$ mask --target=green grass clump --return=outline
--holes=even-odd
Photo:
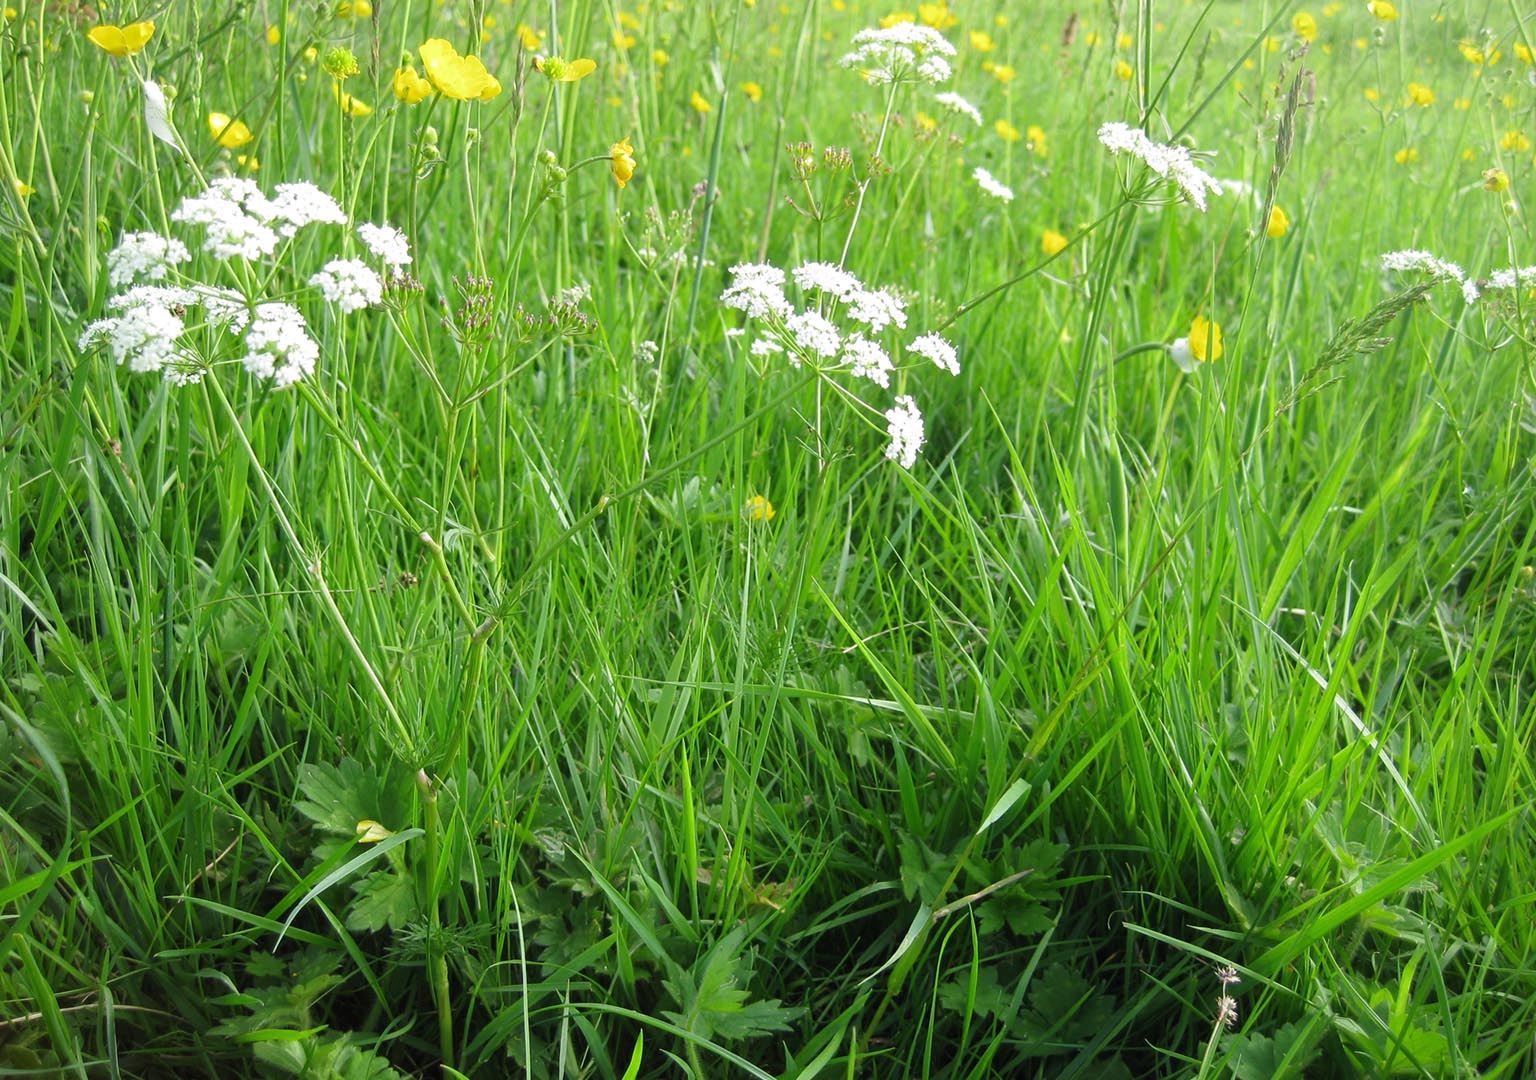
[[[1536,706],[1536,324],[1533,320],[1534,23],[1513,4],[1174,3],[913,5],[957,49],[947,81],[882,83],[838,62],[889,10],[862,3],[281,3],[18,6],[0,28],[0,802],[0,1070],[23,1075],[770,1077],[1527,1077],[1535,1066]],[[782,314],[755,318],[726,302],[756,263],[788,271],[831,263],[900,300],[906,323],[865,334],[890,352],[882,386],[806,349]],[[222,177],[318,186],[349,224],[308,225],[253,258],[218,258],[177,208]],[[111,253],[135,231],[185,242],[157,317],[185,328],[162,366],[158,332],[122,356]],[[1225,188],[1204,211],[1097,132],[1116,120],[1184,149]],[[412,256],[355,312],[311,280],[333,258],[382,265],[353,224],[398,226]],[[285,303],[317,351],[290,387],[261,376],[257,324]],[[852,330],[854,309],[789,280],[785,302]],[[890,438],[906,396],[922,411],[924,446],[908,469]],[[958,349],[958,376],[906,347],[931,332]],[[169,131],[145,115],[145,80],[165,89]],[[1430,271],[1384,269],[1384,253],[1415,250]],[[418,47],[440,37],[457,53],[429,66]],[[957,91],[982,123],[934,98]]]

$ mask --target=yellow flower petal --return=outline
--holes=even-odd
[[[634,149],[628,137],[614,144],[610,147],[611,170],[618,187],[622,190],[633,176],[637,164],[634,154]]]
[[[220,112],[209,112],[207,116],[207,126],[212,137],[223,147],[234,149],[253,141],[254,135],[245,123]]]
[[[1223,355],[1223,339],[1220,325],[1201,316],[1196,316],[1191,323],[1188,339],[1190,350],[1200,362],[1214,362]]]
[[[154,21],[147,20],[120,27],[110,24],[102,24],[91,29],[87,34],[88,40],[113,56],[123,57],[135,54],[142,50],[153,34],[155,27]]]

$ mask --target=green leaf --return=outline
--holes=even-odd
[[[407,875],[384,872],[372,874],[355,886],[358,895],[348,909],[344,925],[351,931],[376,931],[388,928],[398,930],[421,914],[413,880]]]

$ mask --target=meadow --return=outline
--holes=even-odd
[[[1536,14],[1513,0],[1107,0],[878,5],[862,0],[418,0],[21,3],[0,25],[0,1075],[90,1077],[648,1077],[1521,1078],[1536,1075],[1536,229]]]

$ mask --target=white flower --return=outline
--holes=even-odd
[[[958,376],[960,370],[956,348],[937,333],[928,333],[918,338],[907,346],[907,351],[915,353],[928,359],[941,369]]]
[[[900,299],[886,289],[861,289],[848,298],[848,317],[864,324],[874,333],[879,333],[892,324],[903,330],[907,324],[905,306]]]
[[[205,230],[204,250],[222,260],[235,256],[252,259],[271,254],[280,242],[279,234],[264,223],[273,216],[268,212],[270,204],[252,182],[243,179],[223,178],[212,182],[203,193],[186,198],[171,215],[173,221],[203,226]]]
[[[1427,251],[1419,250],[1404,250],[1386,253],[1380,257],[1383,270],[1394,272],[1424,272],[1437,279],[1465,282],[1466,278],[1464,271],[1459,265],[1439,258]]]
[[[872,85],[882,85],[897,81],[943,82],[951,76],[953,70],[945,58],[956,56],[956,49],[933,27],[912,23],[898,23],[888,28],[862,30],[853,38],[854,50],[842,57],[840,62],[843,67],[860,69]]]
[[[1468,279],[1462,283],[1462,288],[1464,300],[1468,305],[1475,304],[1479,299],[1481,295],[1481,290],[1476,280]]]
[[[819,291],[833,296],[839,300],[846,300],[863,289],[862,283],[852,274],[833,264],[824,262],[808,262],[793,270],[792,275],[797,286],[804,291]]]
[[[1188,149],[1174,144],[1160,144],[1149,138],[1144,131],[1119,122],[1107,122],[1098,129],[1098,137],[1101,143],[1115,154],[1128,153],[1140,159],[1158,175],[1175,183],[1190,202],[1203,212],[1207,209],[1207,192],[1218,195],[1222,193],[1221,183],[1196,165]]]
[[[903,468],[911,468],[915,462],[924,442],[924,430],[923,419],[912,397],[904,395],[896,398],[894,407],[884,413],[887,423],[887,432],[891,440],[885,452],[885,457],[889,460],[898,461]]]
[[[285,238],[293,236],[299,229],[312,223],[347,224],[347,216],[333,197],[309,182],[277,184],[274,196],[268,203],[267,219],[279,221],[278,231]]]
[[[1192,374],[1196,369],[1197,363],[1187,336],[1174,340],[1169,347],[1169,354],[1175,365],[1186,374]]]
[[[752,342],[749,352],[754,356],[763,357],[776,354],[782,354],[784,350],[782,344],[770,338],[758,338]],[[798,359],[791,357],[792,362],[798,367]]]
[[[969,118],[979,127],[983,122],[982,115],[977,107],[956,92],[940,92],[935,97],[935,102],[943,108]]]
[[[850,367],[852,375],[857,378],[866,378],[883,388],[889,388],[889,377],[893,367],[891,358],[879,344],[868,340],[856,332],[848,338],[843,347],[842,361]]]
[[[1536,265],[1519,268],[1509,268],[1492,273],[1482,287],[1484,291],[1508,290],[1523,286],[1529,287],[1536,284]]]
[[[171,310],[178,307],[186,307],[198,302],[196,293],[191,289],[170,285],[138,285],[122,293],[110,297],[107,302],[109,308],[118,311],[150,306]]]
[[[151,231],[125,233],[107,258],[109,283],[114,287],[126,285],[139,278],[158,280],[165,278],[171,267],[190,259],[190,254],[185,245],[178,240],[164,237]]]
[[[766,319],[772,314],[784,319],[794,310],[783,293],[784,272],[768,264],[739,264],[730,268],[733,279],[731,285],[722,293],[721,300],[726,306],[745,312],[750,319]]]
[[[1005,202],[1011,202],[1014,197],[1014,192],[1008,187],[1000,182],[985,168],[978,166],[973,170],[973,177],[984,192]]]
[[[309,284],[319,287],[326,300],[337,305],[343,313],[350,313],[380,302],[383,295],[383,285],[376,272],[360,259],[336,259],[329,262],[309,279]]]
[[[157,83],[147,80],[142,83],[146,125],[153,136],[169,145],[179,153],[185,154],[169,121],[169,105],[162,89]]]
[[[162,370],[171,364],[177,352],[177,340],[186,328],[182,319],[167,307],[147,302],[128,307],[119,315],[101,319],[87,327],[79,342],[82,351],[106,340],[116,362],[134,372],[153,372]]]
[[[363,223],[357,227],[358,235],[366,247],[386,265],[398,268],[409,264],[412,260],[409,248],[409,241],[403,232],[391,226]]]
[[[227,328],[235,334],[244,329],[250,318],[249,304],[242,295],[230,289],[205,287],[198,288],[194,300],[203,307],[208,325],[215,328]]]
[[[319,347],[309,335],[304,318],[297,308],[287,303],[275,302],[258,305],[244,339],[247,351],[241,362],[252,375],[258,378],[271,378],[278,389],[289,386],[312,373],[318,359]]]
[[[837,356],[841,346],[841,337],[835,325],[815,310],[791,315],[785,320],[785,325],[798,347],[807,352],[829,359]]]

